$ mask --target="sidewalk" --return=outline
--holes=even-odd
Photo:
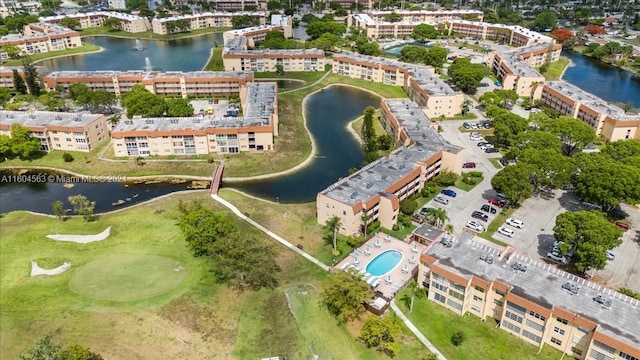
[[[395,299],[391,301],[391,307],[393,310],[416,337],[434,354],[436,355],[439,360],[447,360],[445,356],[420,332],[415,326],[404,314],[396,304]]]

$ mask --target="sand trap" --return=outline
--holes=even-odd
[[[32,277],[40,275],[57,275],[62,273],[68,270],[71,266],[70,262],[65,262],[60,266],[50,270],[44,269],[38,266],[37,261],[33,260],[31,262],[32,265],[31,274]]]
[[[111,227],[109,227],[102,232],[98,234],[92,235],[66,235],[64,234],[46,235],[47,238],[58,241],[63,241],[79,243],[83,243],[83,244],[92,242],[105,240],[110,235],[110,231]]]

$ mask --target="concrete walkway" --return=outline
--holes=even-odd
[[[212,199],[218,202],[229,209],[240,218],[245,221],[257,228],[286,247],[304,257],[316,265],[320,267],[324,270],[329,272],[329,267],[307,253],[297,247],[283,238],[277,235],[248,217],[241,212],[234,205],[223,199],[216,194],[211,194]]]
[[[395,299],[391,301],[391,307],[393,310],[400,318],[411,331],[430,351],[436,355],[439,360],[447,360],[445,356],[420,332],[415,326],[404,314],[396,304]]]

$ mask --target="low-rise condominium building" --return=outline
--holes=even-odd
[[[393,85],[402,86],[410,99],[414,101],[420,106],[424,107],[424,111],[429,117],[434,118],[442,116],[449,117],[461,113],[464,100],[462,92],[454,90],[446,83],[436,75],[432,67],[416,65],[388,59],[347,52],[333,55],[332,71],[337,74],[350,77]]]
[[[111,134],[115,156],[186,155],[208,154],[212,153],[225,154],[235,154],[241,152],[273,151],[273,137],[278,135],[278,124],[277,83],[265,82],[256,82],[243,87],[240,94],[242,117],[202,116],[175,118],[134,118],[120,121]]]
[[[267,20],[268,12],[253,11],[251,12],[223,12],[218,11],[214,12],[208,12],[184,15],[178,15],[165,18],[154,18],[152,21],[152,28],[154,33],[163,35],[187,31],[214,27],[218,28],[225,27],[232,28],[232,18],[238,16],[249,16],[257,20],[259,25],[265,25]],[[178,20],[184,20],[189,24],[188,28],[178,28],[174,26]]]
[[[471,314],[487,321],[495,322],[497,327],[539,348],[550,346],[575,359],[596,360],[640,360],[640,301],[631,298],[542,262],[520,255],[513,247],[499,248],[474,241],[470,233],[464,233],[459,239],[435,242],[421,254],[418,272],[418,284],[428,292],[427,299],[459,315]]]
[[[555,43],[554,39],[550,37],[520,26],[489,23],[476,21],[458,20],[451,20],[446,22],[447,31],[451,34],[479,39],[487,39],[499,42],[504,42],[510,46],[517,47],[539,43]]]
[[[11,136],[11,126],[16,123],[32,131],[32,136],[39,139],[41,143],[41,150],[46,151],[56,150],[89,152],[104,140],[109,138],[109,128],[107,117],[101,114],[72,113],[39,111],[8,111],[0,110],[0,135],[6,135]]]
[[[8,59],[9,55],[5,50],[5,46],[12,45],[18,47],[20,55],[31,55],[53,51],[59,51],[67,49],[72,49],[81,46],[81,41],[80,34],[76,31],[56,25],[44,23],[31,23],[23,26],[23,34],[11,34],[0,37],[0,58],[4,59]]]
[[[464,149],[446,142],[437,131],[437,127],[423,112],[419,105],[407,99],[383,99],[381,119],[398,146],[389,156],[374,161],[355,173],[344,178],[317,194],[317,219],[319,224],[324,225],[334,217],[340,218],[340,227],[336,231],[348,236],[355,236],[363,232],[365,224],[364,219],[366,213],[367,225],[378,220],[384,228],[392,229],[398,220],[400,202],[421,190],[426,182],[444,170],[460,173],[464,156]]]
[[[213,0],[209,2],[214,6],[215,11],[245,11],[249,7],[254,8],[259,11],[267,11],[267,0]],[[186,3],[188,1],[182,0]]]
[[[597,135],[608,141],[632,139],[640,139],[640,114],[628,114],[622,109],[605,101],[598,97],[581,89],[570,83],[561,80],[538,83],[534,88],[531,97],[533,101],[540,100],[546,105],[564,115],[578,119],[593,127]]]
[[[20,67],[0,67],[0,87],[5,87],[12,91],[15,91],[14,80],[14,75],[13,70],[16,70],[19,75],[24,79],[24,69],[21,65]],[[41,66],[35,66],[36,70],[38,74],[42,75],[48,73],[48,68]]]
[[[82,29],[103,26],[105,20],[111,18],[119,20],[120,24],[120,30],[132,33],[144,32],[150,30],[151,28],[148,18],[130,14],[107,11],[99,11],[97,12],[81,13],[41,17],[39,21],[47,23],[59,24],[62,19],[67,18],[72,18],[78,20]]]
[[[323,71],[325,67],[325,56],[324,51],[316,49],[293,49],[253,50],[249,49],[249,39],[245,37],[237,37],[229,39],[226,43],[222,54],[224,67],[226,71],[256,71],[261,72],[265,71],[276,72],[278,64],[282,66],[283,71],[287,72],[292,71]]]
[[[166,72],[135,70],[129,71],[62,71],[50,73],[43,77],[45,88],[50,91],[55,90],[58,85],[65,92],[72,84],[83,84],[94,90],[105,90],[119,96],[131,90],[134,85],[141,84],[152,93],[163,96],[186,98],[190,96],[195,97],[212,97],[216,96],[225,97],[238,94],[243,86],[253,81],[253,74],[249,72],[222,72],[204,71],[188,72],[172,71]]]
[[[255,44],[264,41],[268,32],[273,31],[278,31],[282,32],[285,38],[290,38],[293,36],[292,31],[292,17],[288,16],[272,15],[271,21],[271,25],[264,25],[239,29],[230,30],[223,33],[223,41],[225,45],[231,38],[244,37],[248,39],[248,47],[251,48],[255,47]]]

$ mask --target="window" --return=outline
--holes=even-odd
[[[543,331],[544,327],[541,325],[532,321],[527,319],[526,321],[526,325],[529,327],[541,332]]]
[[[503,306],[503,302],[496,299],[493,300],[493,301],[495,305],[502,307]]]
[[[563,345],[562,344],[562,341],[554,337],[552,337],[550,341],[555,344],[559,346]]]
[[[432,281],[432,286],[437,289],[441,291],[446,293],[448,288],[444,285],[438,283],[434,281]]]
[[[625,353],[621,351],[620,350],[619,355],[620,357],[625,360],[637,360],[639,359],[635,357]]]
[[[506,311],[505,314],[506,317],[511,319],[519,323],[522,323],[523,319],[521,316],[519,316],[516,314],[509,311]],[[508,308],[508,305],[507,306]]]
[[[572,340],[573,342],[574,343],[582,346],[586,346],[588,337],[584,336],[580,336],[579,334],[575,335],[574,335]]]
[[[445,303],[446,299],[445,296],[442,295],[437,293],[434,293],[434,299],[442,303]]]
[[[561,329],[558,327],[554,327],[553,331],[556,333],[561,334],[559,335],[563,335],[565,334],[565,330]]]
[[[499,296],[504,296],[507,294],[499,290],[495,290],[496,294],[501,295]]]
[[[471,310],[476,311],[474,312],[480,313],[480,308],[476,306],[471,306]]]
[[[605,355],[605,354],[599,352],[594,349],[592,349],[589,355],[596,360],[613,360],[613,358]]]
[[[482,298],[478,296],[475,296],[474,294],[473,299],[475,301],[482,301]]]
[[[541,337],[537,335],[526,330],[523,330],[522,335],[536,342],[536,343],[540,343],[541,341]]]
[[[568,321],[565,319],[561,318],[557,318],[557,321],[561,323],[566,325],[567,323],[568,325]]]
[[[484,293],[485,291],[486,290],[481,287],[476,285],[475,287],[474,285],[475,290],[480,291],[478,292]]]
[[[575,355],[581,356],[583,352],[583,351],[575,347],[572,347],[571,349],[572,353],[577,354]]]
[[[456,283],[452,281],[450,283],[451,287],[452,287],[457,290],[463,293],[465,292],[465,287]]]
[[[541,320],[543,321],[547,320],[545,319],[547,318],[533,311],[531,311],[530,310],[529,315],[533,316],[533,317]]]
[[[525,315],[526,313],[526,311],[524,307],[517,305],[511,302],[507,302],[507,308],[521,315]]]
[[[457,292],[452,289],[449,290],[449,295],[455,298],[460,300],[464,300],[464,295]]]
[[[520,333],[521,328],[505,320],[502,321],[502,326],[517,333]]]
[[[613,354],[615,353],[615,349],[605,344],[598,341],[594,341],[593,344],[594,346],[607,352],[611,354]]]

